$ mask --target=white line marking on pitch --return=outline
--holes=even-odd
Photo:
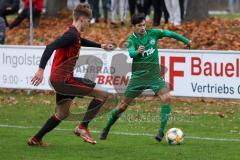
[[[217,141],[234,142],[240,142],[240,139],[236,139],[220,138],[216,138],[204,137],[188,136],[184,138],[190,139],[203,140],[213,141]],[[148,133],[139,133],[123,132],[111,132],[110,134],[120,135],[135,136],[146,136],[151,137],[155,136],[155,135]],[[12,128],[29,129],[38,129],[41,127],[33,126],[26,126],[12,125],[8,125],[0,124],[0,128]],[[54,130],[65,131],[70,131],[73,129],[65,129],[61,128],[57,128]],[[96,133],[100,133],[100,131],[93,130],[90,132]]]

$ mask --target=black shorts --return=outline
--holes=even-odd
[[[74,96],[68,95],[64,95],[62,94],[56,93],[56,104],[60,104],[66,102],[68,100],[72,100],[76,97]]]
[[[92,92],[94,87],[95,87],[96,83],[88,79],[83,78],[79,78],[73,77],[73,78],[64,82],[61,82],[52,80],[50,81],[52,86],[56,92],[56,103],[59,104],[63,103],[67,100],[73,100],[76,96],[79,97],[85,96]]]

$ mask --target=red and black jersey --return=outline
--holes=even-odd
[[[75,27],[71,26],[65,31],[65,32],[63,36],[61,37],[65,45],[63,43],[61,48],[57,48],[56,51],[53,61],[52,67],[51,70],[51,79],[54,80],[62,80],[63,77],[67,77],[69,78],[73,77],[73,72],[76,62],[78,58],[79,52],[81,46],[80,41],[80,34],[76,29]]]
[[[81,46],[94,47],[100,48],[102,46],[99,44],[80,37],[80,33],[78,31],[74,26],[70,26],[64,33],[61,37],[50,44],[46,46],[46,48],[42,56],[39,67],[43,69],[44,69],[49,59],[54,51],[55,49],[56,51],[53,61],[51,71],[51,77],[50,75],[51,80],[58,81],[64,81],[67,79],[72,79],[73,77],[73,73],[75,65],[79,55],[79,53]]]

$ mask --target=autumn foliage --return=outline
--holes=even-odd
[[[239,37],[240,29],[240,19],[231,20],[227,20],[215,18],[212,17],[205,21],[201,22],[195,22],[185,23],[181,26],[175,27],[169,24],[160,26],[160,28],[164,29],[168,29],[179,33],[189,38],[192,42],[192,49],[209,50],[240,50],[240,35]],[[49,43],[58,37],[62,35],[63,31],[72,23],[71,16],[71,12],[61,12],[58,18],[53,18],[49,19],[43,18],[41,19],[40,26],[34,30],[34,45],[45,45]],[[121,42],[125,41],[128,35],[131,34],[132,30],[130,23],[128,23],[123,27],[112,28],[110,24],[106,25],[105,23],[101,22],[100,23],[92,25],[87,32],[82,34],[82,36],[99,42],[107,42],[111,41],[119,45]],[[28,23],[26,20],[24,23],[12,30],[7,30],[7,39],[6,43],[14,45],[28,45],[29,35]],[[172,39],[166,38],[159,41],[159,48],[183,49],[185,47],[182,43]],[[148,24],[149,28],[151,26],[150,21]]]

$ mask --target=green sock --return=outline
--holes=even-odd
[[[160,116],[161,119],[160,124],[160,131],[165,132],[165,129],[167,125],[168,120],[170,115],[171,109],[169,105],[161,104],[161,110],[160,114],[161,118]]]
[[[116,122],[119,117],[119,115],[120,115],[118,110],[117,109],[113,109],[111,113],[111,115],[109,119],[108,120],[107,124],[105,128],[110,129],[111,126]]]

